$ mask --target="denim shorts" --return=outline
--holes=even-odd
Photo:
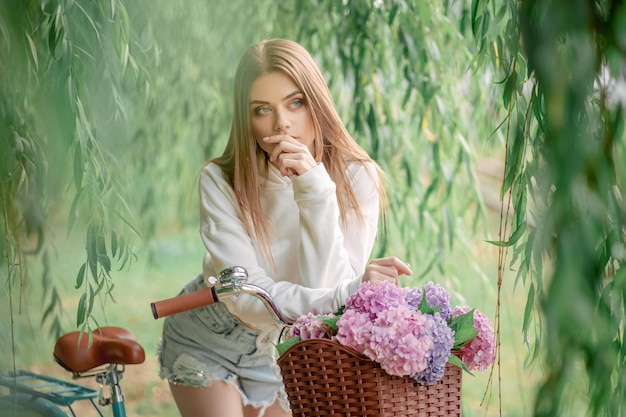
[[[167,317],[164,321],[163,334],[159,349],[160,377],[172,383],[196,387],[206,387],[216,380],[232,383],[240,392],[244,404],[264,408],[271,405],[277,398],[283,407],[288,410],[286,396],[276,359],[274,346],[270,343],[257,344],[260,333],[245,326],[221,302],[210,306],[199,308]],[[184,292],[193,291],[203,285],[201,279],[196,279],[188,284]]]

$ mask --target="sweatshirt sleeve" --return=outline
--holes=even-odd
[[[377,174],[367,165],[354,163],[349,166],[347,174],[363,214],[363,220],[359,219],[353,210],[348,213],[345,225],[342,224],[334,185],[322,164],[302,176],[293,178],[294,196],[300,210],[301,239],[298,262],[303,285],[312,288],[334,288],[341,280],[351,280],[362,276],[376,238],[379,212],[379,193],[372,176]]]
[[[293,319],[309,312],[324,313],[335,311],[344,303],[347,296],[356,290],[360,282],[360,277],[351,272],[348,278],[335,282],[332,286],[324,288],[312,288],[286,281],[277,281],[270,277],[261,266],[257,258],[255,244],[245,229],[233,190],[223,178],[217,166],[209,164],[202,172],[199,184],[200,190],[201,236],[211,263],[216,272],[236,264],[247,269],[250,283],[260,286],[267,290],[286,316]],[[271,322],[261,302],[251,297],[230,297],[227,304],[237,304],[236,309],[247,313],[243,320],[253,317],[256,325]]]

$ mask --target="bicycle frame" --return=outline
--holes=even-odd
[[[9,388],[11,394],[3,399],[4,403],[10,408],[14,399],[17,406],[22,406],[36,411],[46,416],[68,416],[60,407],[65,407],[73,417],[77,417],[76,412],[72,406],[74,402],[88,400],[100,417],[105,417],[101,409],[94,400],[98,397],[98,404],[102,406],[111,405],[113,417],[127,417],[123,398],[119,384],[123,370],[112,364],[105,369],[92,374],[84,375],[80,377],[94,377],[101,386],[100,391],[88,387],[52,377],[23,370],[8,373],[0,376],[0,384]],[[104,384],[109,385],[112,393],[111,397],[103,397]]]

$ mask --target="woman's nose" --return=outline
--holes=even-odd
[[[274,129],[279,132],[283,133],[287,133],[288,129],[292,126],[289,120],[283,112],[277,112],[276,116]]]

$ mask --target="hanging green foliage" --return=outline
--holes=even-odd
[[[114,285],[110,275],[114,261],[122,268],[130,263],[134,255],[128,242],[136,232],[132,224],[132,214],[123,196],[127,193],[115,172],[115,159],[111,158],[99,132],[107,125],[122,120],[126,108],[119,91],[126,80],[139,77],[140,73],[130,52],[130,21],[124,5],[116,2],[104,3],[64,1],[44,1],[25,4],[17,1],[7,1],[0,4],[0,60],[3,70],[0,75],[1,94],[0,99],[0,139],[3,153],[0,171],[3,218],[2,260],[12,302],[20,303],[23,297],[23,279],[33,277],[24,273],[27,257],[40,257],[43,266],[42,285],[44,289],[44,321],[49,321],[53,333],[61,332],[59,317],[62,310],[56,286],[47,267],[48,252],[54,243],[47,241],[51,205],[55,206],[66,199],[70,201],[66,225],[69,234],[75,229],[84,235],[87,270],[81,268],[76,281],[78,290],[84,294],[76,324],[83,329],[91,328],[90,317],[96,295],[110,295]],[[33,236],[36,243],[31,248]]]
[[[512,247],[511,266],[529,291],[522,328],[531,349],[531,358],[540,360],[544,375],[536,397],[534,416],[567,415],[585,403],[588,416],[621,416],[626,410],[624,378],[624,329],[626,237],[626,206],[624,202],[624,115],[626,79],[626,5],[620,1],[543,2],[539,1],[502,2],[475,0],[472,5],[472,28],[479,50],[478,61],[497,69],[502,78],[503,104],[508,113],[502,127],[507,133],[506,173],[501,195],[512,196],[503,202],[502,211],[515,211],[514,222],[501,224],[501,281],[507,252]],[[584,378],[587,392],[578,392],[572,378]],[[500,16],[505,16],[506,26],[496,25]]]

